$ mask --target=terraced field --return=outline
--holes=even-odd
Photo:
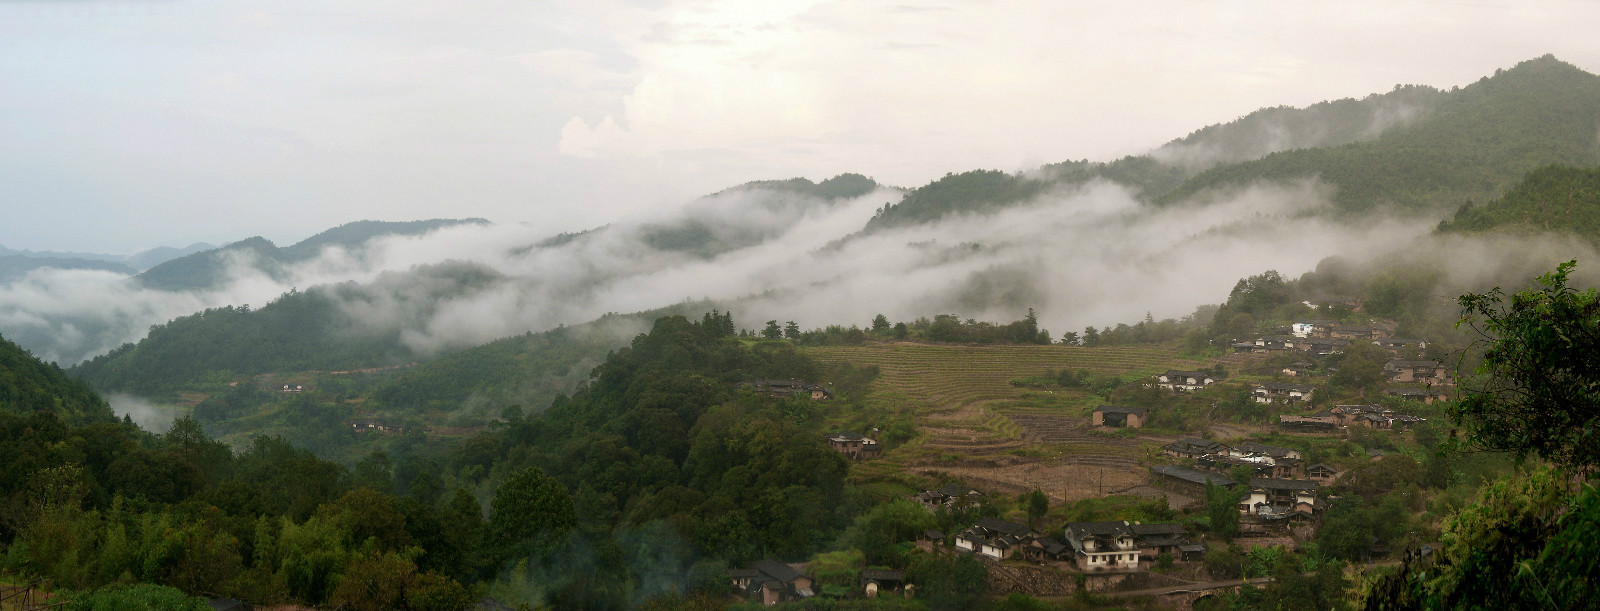
[[[1211,363],[1177,358],[1176,347],[1087,348],[1058,346],[980,346],[897,343],[849,347],[805,347],[806,354],[823,363],[849,362],[857,367],[875,365],[881,372],[872,389],[878,399],[914,409],[920,435],[917,441],[880,459],[861,464],[852,472],[857,482],[885,492],[910,489],[917,476],[939,474],[956,477],[981,490],[1015,494],[1038,488],[1054,501],[1068,501],[1120,492],[1143,493],[1148,473],[1139,462],[1142,440],[1091,434],[1086,427],[1087,395],[1068,390],[1040,391],[1011,386],[1013,379],[1042,375],[1046,370],[1078,369],[1127,377],[1151,375],[1169,369],[1194,369]]]
[[[822,363],[850,362],[858,366],[875,365],[882,371],[877,383],[882,388],[900,393],[922,410],[931,411],[955,410],[986,401],[1019,399],[1024,389],[1011,386],[1010,381],[1022,377],[1039,375],[1048,370],[1079,369],[1102,373],[1151,375],[1172,368],[1193,368],[1203,366],[1201,362],[1177,358],[1176,346],[1152,346],[1097,348],[1011,345],[999,346],[941,345],[910,343],[887,343],[862,346],[805,347],[804,352]]]

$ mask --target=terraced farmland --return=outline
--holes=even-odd
[[[875,365],[880,368],[879,387],[899,393],[914,403],[919,410],[937,411],[956,410],[985,401],[1012,400],[1022,397],[1022,389],[1011,386],[1010,381],[1020,377],[1041,375],[1046,370],[1079,369],[1102,373],[1155,373],[1171,368],[1191,368],[1203,366],[1201,362],[1176,358],[1176,347],[1160,346],[1098,348],[1008,345],[1003,346],[937,345],[909,343],[888,343],[853,347],[837,346],[804,348],[808,355],[823,363],[849,362],[858,366]]]

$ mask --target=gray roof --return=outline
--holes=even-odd
[[[1017,536],[1027,533],[1033,529],[1025,525],[1014,523],[996,518],[988,517],[978,519],[975,525],[986,530],[1003,534]]]
[[[1150,471],[1157,474],[1164,475],[1197,484],[1204,484],[1208,482],[1220,486],[1232,486],[1238,483],[1234,480],[1223,475],[1177,466],[1165,465],[1150,466]]]
[[[1288,390],[1313,391],[1316,387],[1309,385],[1303,385],[1286,383],[1270,382],[1266,382],[1257,385],[1256,388],[1264,388],[1270,390]]]
[[[1134,408],[1110,406],[1099,406],[1094,411],[1111,414],[1129,414],[1143,416],[1149,411],[1144,408]]]
[[[1270,478],[1252,478],[1251,482],[1251,486],[1257,488],[1280,490],[1316,490],[1322,485],[1318,482],[1310,480],[1293,480]]]
[[[1066,525],[1065,530],[1069,537],[1081,539],[1086,536],[1111,536],[1116,537],[1133,535],[1129,522],[1123,521],[1103,521],[1101,522],[1073,522]]]
[[[1149,524],[1133,524],[1131,527],[1135,535],[1143,536],[1150,535],[1182,535],[1186,534],[1186,530],[1180,525],[1175,523],[1151,523]]]
[[[1286,456],[1295,450],[1285,448],[1252,442],[1247,442],[1234,446],[1233,449],[1253,453],[1264,454],[1275,457],[1281,457]]]
[[[751,563],[751,568],[759,571],[769,577],[787,584],[793,582],[805,575],[785,564],[769,560],[761,560]]]

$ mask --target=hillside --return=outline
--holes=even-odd
[[[1427,86],[1399,86],[1387,93],[1319,103],[1302,109],[1283,107],[1261,109],[1232,122],[1205,127],[1148,153],[1108,162],[1070,161],[1048,165],[1035,172],[1012,174],[991,170],[951,174],[907,193],[902,200],[886,207],[865,226],[865,232],[930,222],[954,213],[985,213],[1028,201],[1048,191],[1101,179],[1125,185],[1143,200],[1169,205],[1212,190],[1241,187],[1259,181],[1289,181],[1314,177],[1337,188],[1334,201],[1345,214],[1381,207],[1412,211],[1459,205],[1463,200],[1485,201],[1504,192],[1528,171],[1551,162],[1589,166],[1600,160],[1595,134],[1600,121],[1600,79],[1548,55],[1524,62],[1464,88],[1444,92]]]
[[[136,272],[132,267],[116,262],[73,258],[24,256],[20,255],[0,255],[0,284],[10,283],[21,278],[33,270],[46,268],[61,269],[96,270],[132,275]]]
[[[1447,232],[1479,232],[1502,228],[1529,230],[1550,230],[1574,234],[1591,241],[1600,241],[1600,167],[1583,168],[1551,164],[1534,170],[1503,196],[1484,205],[1475,207],[1463,205],[1452,218],[1440,223],[1439,230]]]
[[[1378,208],[1414,211],[1456,206],[1465,201],[1486,201],[1506,191],[1526,173],[1542,165],[1557,163],[1586,166],[1600,162],[1600,143],[1596,143],[1596,129],[1600,124],[1600,78],[1549,56],[1528,61],[1445,95],[1434,111],[1408,128],[1391,130],[1377,140],[1334,147],[1296,150],[1271,154],[1259,160],[1217,167],[1203,172],[1157,200],[1162,203],[1173,203],[1212,189],[1240,187],[1258,181],[1284,181],[1314,177],[1337,188],[1333,201],[1341,213],[1357,213]]]
[[[357,221],[338,226],[310,237],[291,246],[281,248],[262,237],[252,237],[217,248],[194,253],[164,262],[147,270],[135,278],[146,288],[174,291],[212,288],[224,281],[230,265],[236,263],[247,263],[273,277],[280,277],[284,265],[306,260],[316,256],[326,247],[360,248],[369,241],[378,237],[420,235],[441,228],[463,224],[487,224],[486,219],[437,219],[405,222]]]
[[[42,411],[55,411],[62,421],[73,426],[114,420],[114,416],[107,403],[84,383],[70,377],[56,365],[42,362],[14,343],[0,336],[0,410],[24,414]]]
[[[386,274],[369,286],[351,282],[291,292],[256,310],[247,306],[213,308],[152,327],[148,335],[136,344],[128,344],[71,368],[72,374],[102,389],[147,393],[164,392],[205,380],[225,381],[234,377],[274,371],[363,368],[399,364],[418,358],[419,353],[403,341],[406,329],[425,324],[432,310],[446,298],[480,291],[497,279],[494,271],[464,262],[420,267],[404,274]],[[392,326],[362,324],[348,305],[361,306],[391,292],[396,284],[419,287],[414,301],[396,306]]]

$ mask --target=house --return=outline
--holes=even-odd
[[[1195,437],[1184,437],[1174,442],[1167,444],[1162,447],[1163,454],[1176,458],[1197,458],[1202,455],[1226,452],[1228,448],[1224,445],[1216,442]]]
[[[1251,343],[1250,352],[1262,353],[1288,350],[1293,348],[1295,338],[1292,336],[1266,336],[1254,339]]]
[[[1280,459],[1284,458],[1295,459],[1303,458],[1299,452],[1289,448],[1285,448],[1252,442],[1246,442],[1229,449],[1229,455],[1240,457],[1257,456],[1267,456]]]
[[[1163,523],[1143,524],[1135,523],[1130,526],[1133,532],[1135,545],[1142,561],[1154,561],[1163,553],[1169,554],[1175,559],[1182,559],[1178,547],[1190,543],[1186,531],[1181,525],[1173,523]]]
[[[1373,340],[1373,343],[1384,349],[1395,352],[1408,347],[1414,347],[1420,351],[1427,349],[1427,342],[1423,340],[1419,339],[1389,338],[1381,338]]]
[[[896,569],[863,569],[860,574],[861,585],[866,598],[876,598],[881,591],[899,592],[905,581],[905,571]]]
[[[1291,325],[1291,329],[1295,331],[1298,337],[1315,338],[1331,338],[1334,328],[1339,324],[1338,321],[1324,320],[1311,320],[1296,323]],[[1305,335],[1299,335],[1302,331]]]
[[[1092,426],[1100,426],[1141,428],[1147,417],[1147,410],[1142,408],[1132,408],[1108,406],[1096,407],[1092,414]]]
[[[1304,509],[1304,513],[1313,513],[1318,509],[1316,493],[1321,484],[1317,481],[1270,478],[1253,478],[1250,483],[1251,489],[1248,497],[1240,502],[1240,508],[1243,513],[1254,515],[1270,514],[1285,515]]]
[[[1282,374],[1292,377],[1299,377],[1308,375],[1312,367],[1312,363],[1306,362],[1296,362],[1287,367],[1282,370]]]
[[[1448,369],[1443,365],[1435,361],[1416,361],[1395,359],[1385,363],[1383,371],[1392,383],[1406,383],[1450,384]]]
[[[362,433],[375,431],[389,433],[400,433],[404,430],[403,426],[394,424],[372,421],[357,421],[351,423],[353,431],[357,433]]]
[[[1331,415],[1316,415],[1308,417],[1285,415],[1280,416],[1279,428],[1286,432],[1309,433],[1336,433],[1339,429],[1337,418]]]
[[[827,439],[834,450],[854,460],[862,460],[876,457],[879,452],[879,445],[876,440],[864,437],[851,431],[842,432],[828,435]]]
[[[911,499],[921,504],[931,512],[941,506],[956,506],[974,502],[983,495],[979,491],[959,484],[951,483],[934,490],[925,491],[912,496]]]
[[[1296,340],[1294,348],[1299,351],[1318,356],[1324,356],[1341,353],[1344,347],[1349,344],[1349,340],[1339,339],[1313,338]]]
[[[1388,337],[1393,333],[1389,329],[1378,326],[1363,326],[1335,325],[1330,331],[1328,337],[1334,339],[1365,340],[1374,340]]]
[[[1073,548],[1052,537],[1041,536],[1035,538],[1022,547],[1022,552],[1025,559],[1036,562],[1044,562],[1054,560],[1065,560],[1071,558]]]
[[[1204,372],[1170,370],[1156,376],[1157,385],[1165,389],[1182,392],[1188,392],[1198,390],[1216,382],[1217,378],[1211,374]]]
[[[1227,487],[1232,487],[1238,484],[1232,479],[1223,475],[1180,466],[1166,465],[1157,465],[1149,468],[1153,478],[1186,492],[1193,493],[1203,492],[1206,484]]]
[[[1140,552],[1135,543],[1132,527],[1127,521],[1109,521],[1105,522],[1076,522],[1067,524],[1065,530],[1067,542],[1073,550],[1074,558],[1079,569],[1083,571],[1128,570],[1138,570]]]
[[[1307,467],[1306,472],[1309,479],[1320,483],[1324,485],[1330,484],[1337,478],[1338,474],[1337,470],[1333,467],[1322,463],[1318,463]]]
[[[1423,402],[1429,404],[1448,401],[1448,394],[1441,390],[1429,388],[1430,389],[1386,389],[1384,393],[1390,395]]]
[[[815,401],[827,400],[832,398],[831,391],[822,385],[812,384],[796,379],[763,379],[747,383],[757,393],[775,397],[803,396]]]
[[[1306,401],[1310,400],[1315,389],[1315,386],[1272,382],[1267,382],[1254,387],[1252,393],[1256,402],[1261,403]]]
[[[1016,550],[1020,550],[1042,534],[1028,526],[993,518],[981,518],[971,527],[956,535],[956,548],[963,551],[974,552],[998,560],[1004,559]]]
[[[1379,405],[1371,404],[1369,405],[1336,405],[1329,410],[1341,425],[1347,426],[1364,424],[1362,417],[1368,415],[1387,415],[1391,410]]]
[[[1298,474],[1302,465],[1302,455],[1296,450],[1251,442],[1246,442],[1230,449],[1227,456],[1240,462],[1236,464],[1251,464],[1269,477],[1292,477]],[[1220,468],[1231,468],[1233,463],[1221,460],[1218,464]]]
[[[779,602],[804,599],[815,595],[812,590],[813,580],[789,565],[768,560],[753,562],[748,568],[729,570],[735,588],[753,599],[758,599],[766,606],[772,606]]]
[[[303,385],[287,385],[287,384],[282,387],[281,392],[288,393],[296,393],[303,392]]]

